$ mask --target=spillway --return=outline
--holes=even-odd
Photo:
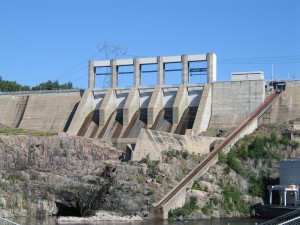
[[[189,107],[191,108],[187,108],[183,114],[182,118],[181,118],[180,122],[175,130],[175,132],[173,133],[184,135],[188,133],[193,127],[197,111],[198,108],[196,107]]]
[[[154,124],[151,129],[159,131],[167,132],[171,132],[172,126],[173,113],[173,109],[171,108],[163,108],[159,113]]]
[[[122,137],[125,138],[137,138],[142,128],[146,128],[147,126],[147,109],[139,109],[134,115],[132,120],[129,125],[126,129]]]
[[[99,138],[107,139],[112,138],[118,138],[122,130],[123,126],[123,110],[119,109],[117,110],[115,110],[109,118],[105,126],[100,133]]]

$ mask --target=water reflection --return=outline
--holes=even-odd
[[[173,221],[163,220],[165,221],[157,220],[150,220],[138,222],[121,222],[103,221],[91,223],[80,223],[80,225],[252,225],[259,224],[265,221],[257,218],[252,218],[250,219],[216,219],[206,220],[184,221]],[[48,217],[43,219],[23,218],[17,218],[13,220],[15,222],[20,224],[21,225],[58,225],[57,221],[55,217]],[[71,224],[71,223],[67,225],[79,225],[78,223],[76,224]]]

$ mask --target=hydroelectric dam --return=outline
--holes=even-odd
[[[279,123],[291,121],[300,117],[300,81],[294,80],[284,81],[266,82],[260,72],[235,73],[231,80],[219,82],[217,78],[217,56],[213,53],[203,54],[145,58],[103,60],[99,61],[89,61],[88,74],[88,89],[84,91],[78,90],[8,93],[0,93],[0,123],[11,127],[31,130],[54,131],[62,135],[83,136],[89,138],[102,138],[110,141],[116,146],[126,150],[128,159],[139,161],[148,155],[151,160],[161,160],[161,152],[173,149],[208,155],[205,159],[181,181],[160,201],[152,206],[151,215],[156,218],[167,218],[169,209],[184,206],[186,188],[190,187],[194,180],[205,172],[216,161],[220,151],[228,152],[236,141],[255,130],[260,123]],[[210,148],[212,142],[219,138],[202,135],[203,132],[210,130],[233,130],[233,132],[214,149]],[[96,89],[97,76],[105,76],[109,78],[109,89]],[[168,85],[167,78],[180,74],[180,85]],[[120,77],[133,81],[130,88],[123,88],[118,85]],[[150,75],[156,84],[152,87],[144,85],[143,77]],[[192,84],[190,78],[195,75],[205,77],[200,84]],[[277,90],[278,84],[284,84],[284,89]]]
[[[154,159],[159,159],[160,151],[171,149],[183,149],[197,153],[208,153],[210,145],[216,138],[202,137],[200,134],[208,129],[226,130],[238,127],[251,113],[261,105],[268,96],[268,83],[263,78],[255,76],[251,77],[245,75],[233,80],[220,82],[217,81],[217,56],[213,53],[206,54],[171,56],[163,56],[148,58],[118,59],[95,61],[89,61],[88,74],[88,89],[84,91],[76,90],[69,91],[13,93],[0,93],[0,123],[13,127],[36,130],[51,131],[93,138],[100,138],[112,141],[116,146],[124,149],[130,145],[134,153],[131,158],[138,161],[148,153]],[[260,121],[263,123],[285,122],[299,117],[300,105],[299,81],[286,81],[286,88],[284,96],[273,106],[269,110]],[[109,88],[103,89],[96,89],[96,76],[104,76],[108,78]],[[168,85],[165,79],[179,74],[181,84],[175,85]],[[128,88],[119,87],[119,78],[132,79],[132,86]],[[143,78],[147,76],[155,81],[155,85],[151,87],[143,85]],[[191,78],[194,74],[202,77],[201,84],[191,84]]]

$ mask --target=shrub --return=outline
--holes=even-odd
[[[241,197],[241,193],[238,189],[233,186],[229,186],[225,187],[222,193],[224,199],[222,204],[223,208],[227,211],[237,211],[243,213],[249,213],[249,208],[242,202]]]
[[[225,164],[227,159],[226,154],[222,151],[221,150],[218,154],[218,164]]]
[[[185,159],[187,159],[188,155],[189,155],[188,151],[183,151],[182,153],[182,157]]]
[[[197,197],[193,196],[191,196],[190,199],[190,201],[183,206],[184,207],[174,209],[169,211],[168,216],[169,218],[173,218],[173,219],[180,216],[185,216],[189,215],[193,212],[199,210],[199,206],[197,205],[198,201]]]

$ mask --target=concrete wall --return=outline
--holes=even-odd
[[[31,94],[28,99],[27,105],[22,119],[19,126],[20,128],[36,130],[47,131],[54,131],[59,132],[64,131],[66,125],[71,115],[76,109],[76,107],[81,98],[79,90],[78,92],[55,93],[51,93]]]
[[[0,123],[14,128],[18,127],[23,117],[27,104],[29,96],[27,95],[0,95]]]
[[[289,185],[294,184],[300,186],[300,178],[299,174],[300,168],[300,159],[290,159],[288,160],[281,160],[280,163],[280,185]]]
[[[149,155],[150,159],[156,161],[161,161],[162,153],[164,151],[172,150],[172,149],[181,151],[186,150],[191,153],[200,154],[208,154],[210,151],[210,145],[212,142],[222,138],[199,136],[190,136],[180,135],[163,132],[156,131],[154,130],[142,129],[137,139],[136,145],[132,157],[132,161],[139,161],[145,157],[145,156]]]
[[[192,135],[197,135],[201,133],[201,132],[205,132],[207,129],[211,118],[212,98],[211,93],[212,93],[211,89],[212,89],[210,84],[209,84],[204,87],[203,94],[202,93],[200,104],[198,108],[195,120],[194,125],[192,129]]]
[[[269,118],[268,118],[270,123],[279,123],[288,122],[289,120],[293,120],[299,118],[300,118],[300,81],[287,81],[286,84],[286,88],[281,98],[274,104],[270,110]],[[262,118],[265,119],[267,118]]]
[[[240,81],[218,82],[212,84],[212,113],[209,128],[216,129],[224,129],[235,128],[245,120],[258,106],[262,104],[265,98],[265,81],[259,80],[254,81]]]

